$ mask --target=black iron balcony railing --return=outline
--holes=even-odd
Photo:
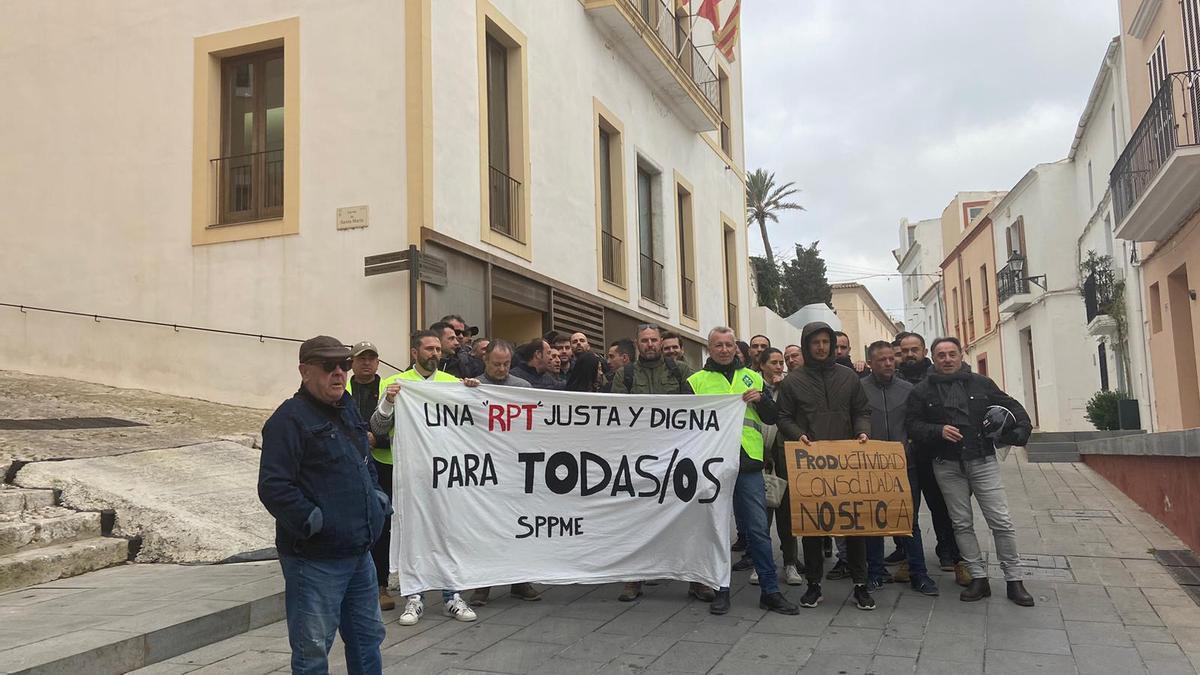
[[[682,292],[681,306],[682,314],[690,318],[697,318],[695,308],[696,301],[695,294],[695,285],[693,280],[687,276],[681,276],[681,294]]]
[[[614,284],[624,285],[624,252],[623,241],[611,232],[602,230],[601,235],[602,268],[603,280]]]
[[[1130,212],[1177,148],[1200,144],[1200,118],[1196,115],[1200,107],[1200,70],[1175,72],[1167,75],[1110,174],[1110,187],[1112,191],[1116,219],[1118,223]]]
[[[664,283],[664,268],[662,263],[643,253],[640,256],[640,291],[642,297],[660,304],[665,304]]]
[[[677,16],[673,9],[674,0],[628,0],[657,38],[673,55],[705,98],[715,110],[720,110],[720,88],[716,73],[700,53],[691,39],[691,33],[688,23],[692,20],[690,16]]]
[[[1029,282],[1024,269],[1025,260],[1022,258],[1018,261],[1011,260],[997,272],[996,285],[998,302],[1002,303],[1015,295],[1029,293]]]
[[[215,185],[216,210],[216,224],[221,225],[281,217],[284,203],[284,151],[280,149],[210,159],[211,174]]]
[[[518,181],[495,167],[489,167],[489,224],[491,230],[520,241],[522,234],[522,184]]]
[[[1098,316],[1108,315],[1108,306],[1111,301],[1109,294],[1101,290],[1100,285],[1097,281],[1095,273],[1090,273],[1084,281],[1082,288],[1085,307],[1086,319],[1089,324]]]

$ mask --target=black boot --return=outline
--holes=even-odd
[[[789,601],[779,592],[760,595],[760,609],[764,609],[786,615],[795,615],[799,613],[799,609],[796,604]]]
[[[969,584],[960,594],[960,600],[966,602],[974,602],[991,596],[990,584],[987,578],[973,578]]]
[[[730,591],[726,589],[722,590],[716,590],[714,598],[710,605],[710,613],[716,615],[723,615],[729,612],[730,606]]]
[[[1011,601],[1020,606],[1031,607],[1035,605],[1034,598],[1027,591],[1024,586],[1022,581],[1007,581],[1007,596]]]

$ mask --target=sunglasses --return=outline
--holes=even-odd
[[[340,368],[344,372],[350,372],[352,365],[352,359],[331,359],[315,360],[308,362],[311,365],[318,365],[326,373],[331,373],[336,369]]]

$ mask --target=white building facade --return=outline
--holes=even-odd
[[[930,341],[934,337],[946,335],[944,316],[941,297],[940,264],[944,256],[941,219],[928,219],[914,222],[902,218],[899,229],[899,247],[892,252],[898,264],[904,299],[904,322],[906,331],[918,333]]]
[[[1092,358],[1094,353],[1081,347],[1089,343],[1074,253],[1076,236],[1075,229],[1063,225],[1075,222],[1074,168],[1068,160],[1034,166],[991,212],[999,270],[995,275],[1006,389],[1026,407],[1039,431],[1091,430],[1084,416],[1087,399],[1100,387],[1100,378]]]
[[[1114,238],[1115,221],[1109,175],[1129,140],[1130,130],[1126,76],[1119,38],[1114,38],[1108,46],[1068,156],[1075,169],[1075,197],[1077,217],[1075,223],[1077,262],[1083,266],[1091,254],[1109,259],[1115,278],[1123,283],[1122,301],[1107,311],[1104,298],[1089,297],[1086,274],[1079,270],[1087,307],[1085,321],[1101,389],[1121,391],[1138,401],[1140,423],[1144,429],[1153,430],[1153,383],[1148,351],[1147,328],[1149,321],[1144,310],[1141,275],[1133,242]],[[1123,316],[1118,325],[1116,311]]]
[[[318,334],[375,341],[387,363],[407,368],[409,334],[449,313],[461,314],[485,335],[523,341],[550,329],[585,331],[598,349],[649,321],[676,330],[696,356],[708,328],[722,323],[749,330],[740,67],[712,49],[712,24],[676,11],[674,2],[470,0],[459,2],[357,0],[333,4],[213,2],[200,9],[144,2],[108,7],[15,5],[0,28],[0,80],[27,104],[13,107],[0,134],[4,146],[0,265],[5,271],[0,324],[0,367],[262,407],[274,405],[296,386],[295,340]]]
[[[1140,286],[1127,243],[1114,240],[1112,204],[1107,179],[1128,138],[1128,127],[1119,39],[1112,40],[1107,49],[1066,159],[1032,168],[992,212],[998,271],[996,279],[1005,357],[1005,380],[1011,393],[1027,407],[1042,431],[1092,430],[1084,415],[1087,401],[1098,391],[1120,390],[1139,400],[1143,425],[1152,419],[1144,335],[1137,310],[1140,306]],[[1116,279],[1126,281],[1122,302],[1109,311],[1107,299],[1097,296],[1095,282],[1082,267],[1090,257],[1107,258]],[[1109,314],[1122,311],[1121,322]],[[1125,327],[1119,336],[1118,323]]]

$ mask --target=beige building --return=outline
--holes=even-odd
[[[944,210],[941,219],[946,255],[941,264],[943,279],[943,306],[947,308],[946,324],[948,333],[962,341],[965,353],[964,360],[978,373],[992,378],[1001,388],[1005,387],[1001,338],[999,328],[999,309],[996,291],[996,258],[993,239],[993,224],[989,214],[996,203],[1005,196],[1004,192],[959,193]]]
[[[841,323],[841,330],[846,333],[850,341],[852,360],[866,360],[866,349],[871,343],[881,340],[891,342],[900,328],[897,324],[881,306],[866,287],[858,283],[833,283],[831,287],[832,295],[831,304]]]
[[[203,6],[130,0],[115,12],[109,5],[21,3],[7,5],[0,27],[0,80],[15,101],[0,128],[1,267],[5,272],[0,311],[0,367],[257,406],[272,406],[296,387],[296,340],[324,332],[348,341],[371,339],[393,367],[408,367],[408,335],[449,312],[461,314],[484,335],[523,340],[549,329],[583,330],[598,347],[652,321],[682,333],[693,356],[714,324],[749,330],[740,59],[730,62],[713,48],[712,25],[665,0],[455,0],[244,3],[218,0]]]
[[[1165,431],[1200,427],[1200,301],[1196,300],[1200,281],[1200,96],[1196,95],[1200,74],[1200,1],[1120,0],[1121,44],[1128,95],[1129,119],[1135,126],[1110,175],[1117,238],[1135,242],[1144,293],[1144,317],[1153,377],[1155,429]]]

